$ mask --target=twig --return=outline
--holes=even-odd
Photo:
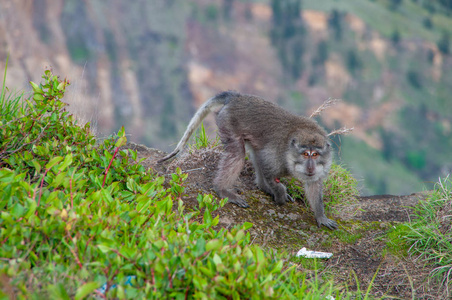
[[[70,191],[71,205],[71,209],[73,209],[73,189],[72,185],[73,175],[74,175],[73,173],[69,181],[70,187]],[[75,169],[74,172],[75,174]]]
[[[43,175],[40,186],[40,192],[37,204],[37,207],[39,207],[42,194],[42,190],[44,181],[46,175],[50,169],[51,168],[47,169],[46,169],[44,174]],[[37,215],[38,214],[38,210],[36,210],[35,215]]]
[[[106,178],[109,170],[111,166],[113,161],[119,150],[119,147],[116,147],[115,152],[106,170],[105,171],[102,187],[103,188],[105,184]]]
[[[189,169],[191,170],[180,171],[183,173],[187,173],[200,170],[204,170],[205,168],[203,167],[199,167],[201,168]],[[170,176],[174,174],[177,174],[175,173],[170,173],[168,174],[163,175],[166,176]]]
[[[14,150],[9,151],[5,151],[0,154],[0,159],[4,158],[2,157],[8,157],[6,156],[11,155],[19,151],[26,146],[31,145],[29,144],[34,144],[43,137],[43,136],[46,132],[45,131],[49,124],[46,124],[42,131],[35,140],[31,141],[32,142],[22,144],[20,147]],[[23,140],[26,138],[24,137],[22,140]]]
[[[80,269],[84,268],[83,267],[83,265],[80,260],[77,253],[78,251],[75,250],[70,247],[68,243],[66,243],[70,251],[74,257],[76,262]],[[75,246],[76,247],[77,247],[68,231],[67,232],[67,236],[72,242]]]
[[[316,116],[320,115],[321,112],[326,109],[337,104],[337,103],[342,100],[339,99],[332,99],[330,98],[327,100],[318,108],[311,114],[309,118],[312,118]]]
[[[354,130],[354,127],[350,128],[343,127],[339,129],[333,131],[326,135],[329,136],[336,135],[340,135],[349,133]]]

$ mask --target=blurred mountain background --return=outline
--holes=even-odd
[[[55,73],[68,78],[71,83],[66,98],[71,110],[84,122],[90,122],[98,137],[102,138],[125,126],[129,140],[164,150],[173,149],[197,107],[208,98],[223,90],[232,90],[259,95],[276,102],[294,113],[308,115],[328,98],[341,98],[342,103],[324,112],[318,121],[330,131],[344,126],[356,128],[352,134],[333,138],[337,149],[337,162],[345,164],[362,183],[362,194],[406,194],[430,188],[439,176],[446,176],[452,168],[452,0],[197,0],[84,0],[0,0],[0,67],[3,71],[9,53],[6,84],[13,91],[28,91],[28,80],[39,82],[44,68],[51,67]],[[214,124],[210,118],[205,125],[215,134]]]

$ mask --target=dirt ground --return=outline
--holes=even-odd
[[[325,228],[317,228],[314,217],[302,198],[282,206],[275,205],[270,196],[258,190],[254,182],[254,173],[252,165],[247,162],[236,185],[237,192],[243,195],[250,207],[245,209],[228,203],[218,211],[220,222],[218,226],[229,228],[244,222],[250,222],[254,224],[250,231],[252,241],[264,247],[270,247],[289,254],[294,254],[303,247],[313,250],[329,252],[333,253],[333,257],[321,262],[321,275],[335,280],[336,284],[352,290],[360,289],[364,293],[374,277],[371,292],[372,296],[387,299],[445,299],[438,284],[427,281],[430,269],[415,257],[398,257],[388,251],[384,237],[386,232],[395,224],[409,220],[412,214],[412,208],[427,197],[428,193],[421,193],[404,196],[380,195],[351,199],[347,205],[327,209],[327,214],[335,219],[341,227],[333,232]],[[138,158],[146,158],[141,163],[144,167],[149,168],[161,175],[168,176],[179,167],[190,175],[185,182],[184,204],[188,209],[197,205],[196,196],[200,193],[213,193],[212,184],[221,148],[195,150],[191,152],[187,150],[178,158],[158,166],[155,162],[166,154],[162,151],[135,144],[126,146],[138,152]],[[308,262],[302,259],[295,261],[301,269],[314,277]]]

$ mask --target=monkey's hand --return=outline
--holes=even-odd
[[[292,202],[292,203],[296,201],[292,198],[294,197],[292,197],[288,194],[287,193],[286,202]]]
[[[320,226],[323,225],[330,229],[330,230],[334,230],[338,228],[338,224],[333,220],[330,219],[325,216],[318,218],[317,221],[318,227],[322,227]]]

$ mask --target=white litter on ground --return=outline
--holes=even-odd
[[[323,258],[327,259],[332,257],[334,255],[331,253],[325,252],[313,251],[307,250],[304,246],[301,250],[300,249],[296,255],[297,257],[302,256],[306,258]]]

